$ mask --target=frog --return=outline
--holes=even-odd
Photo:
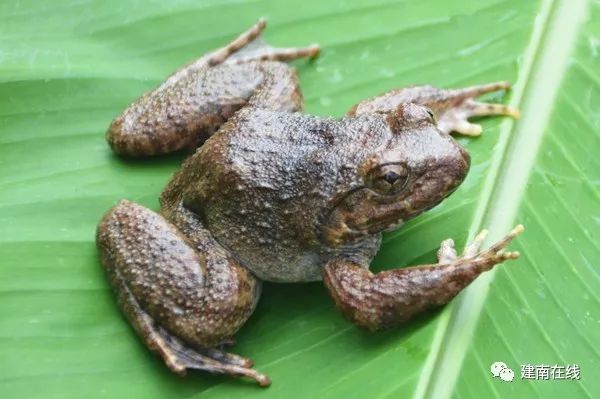
[[[157,353],[171,371],[184,376],[189,369],[248,378],[267,387],[271,378],[255,369],[249,358],[230,352],[234,337],[256,308],[264,281],[282,283],[322,281],[337,308],[349,321],[369,331],[380,331],[398,326],[420,313],[447,304],[482,273],[520,254],[507,250],[508,244],[524,230],[521,224],[487,249],[481,249],[487,231],[478,234],[459,255],[451,238],[441,242],[436,263],[388,269],[375,273],[368,269],[381,244],[383,232],[394,230],[441,202],[461,185],[470,167],[470,155],[450,133],[477,136],[482,128],[467,119],[491,115],[518,116],[518,110],[510,106],[477,101],[477,96],[511,87],[506,81],[456,89],[416,86],[394,90],[359,102],[341,118],[314,116],[303,112],[303,99],[296,70],[287,62],[301,57],[315,58],[321,50],[317,44],[299,48],[271,47],[260,37],[266,22],[262,19],[225,46],[200,57],[173,73],[157,88],[141,96],[112,121],[107,132],[108,144],[117,155],[129,157],[152,156],[187,150],[191,153],[161,193],[159,213],[129,200],[121,200],[103,216],[97,228],[96,241],[100,259],[124,315],[149,349]]]

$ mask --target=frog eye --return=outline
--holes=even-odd
[[[367,181],[368,187],[381,194],[396,194],[402,191],[405,187],[408,181],[409,176],[409,172],[405,165],[401,164],[386,164],[375,168],[368,174]]]

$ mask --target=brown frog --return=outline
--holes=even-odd
[[[481,273],[519,254],[503,250],[522,229],[521,225],[487,250],[479,250],[485,234],[480,234],[459,257],[450,239],[442,242],[436,264],[389,270],[373,274],[368,265],[381,244],[381,232],[393,229],[442,201],[462,182],[469,168],[469,154],[448,134],[453,131],[470,135],[480,134],[480,127],[467,121],[468,116],[517,115],[517,111],[507,106],[474,101],[475,96],[509,87],[506,82],[450,91],[427,86],[395,90],[357,104],[343,119],[325,118],[301,114],[302,98],[294,70],[281,61],[318,55],[318,45],[305,48],[272,48],[258,38],[266,23],[261,21],[230,43],[181,69],[153,91],[142,96],[113,121],[106,136],[115,153],[134,156],[160,154],[201,145],[183,165],[162,193],[160,214],[124,199],[107,213],[97,228],[97,244],[105,267],[124,313],[151,350],[158,352],[172,371],[183,375],[188,368],[251,377],[263,386],[270,384],[269,378],[253,369],[251,360],[222,350],[254,310],[260,294],[261,280],[280,282],[324,281],[337,307],[353,322],[372,331],[392,327],[427,309],[446,304]]]

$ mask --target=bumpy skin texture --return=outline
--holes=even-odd
[[[154,319],[158,324],[171,331],[177,331],[178,336],[187,342],[199,345],[215,345],[238,330],[251,313],[258,298],[260,283],[224,250],[201,228],[183,230],[187,236],[159,215],[129,201],[122,202],[104,217],[99,226],[97,241],[102,250],[105,264],[111,267],[110,273],[125,280],[131,293]]]
[[[407,320],[421,312],[447,303],[484,271],[488,271],[495,265],[509,259],[515,259],[520,255],[516,252],[506,252],[502,251],[514,237],[524,230],[520,224],[507,236],[487,250],[479,252],[480,247],[487,232],[483,231],[465,251],[461,257],[457,257],[452,239],[443,242],[438,253],[438,264],[389,270],[374,274],[347,259],[340,258],[331,260],[324,269],[324,282],[331,293],[336,304],[349,320],[372,331],[390,328]]]
[[[468,156],[450,136],[440,133],[434,126],[428,113],[413,105],[398,110],[393,116],[405,122],[391,126],[383,115],[369,115],[339,120],[253,108],[247,108],[238,113],[213,137],[188,160],[169,185],[162,197],[163,210],[166,214],[174,200],[181,200],[184,207],[198,215],[216,240],[233,252],[242,263],[261,279],[280,282],[312,281],[321,279],[322,268],[328,260],[342,253],[367,267],[379,244],[379,233],[389,222],[400,223],[402,217],[408,218],[438,202],[462,180],[468,168]],[[364,186],[367,170],[389,162],[402,162],[412,173],[405,190],[395,196],[381,196]],[[180,199],[172,193],[181,193]]]
[[[316,55],[319,48],[285,49],[271,48],[257,39],[265,23],[261,21],[229,44],[197,60],[171,75],[161,86],[137,100],[112,122],[106,136],[114,152],[132,156],[160,154],[204,144],[188,158],[161,195],[161,215],[125,200],[106,213],[98,227],[96,239],[104,267],[117,294],[122,310],[148,347],[160,354],[169,368],[180,375],[189,368],[250,377],[262,385],[269,385],[269,378],[252,369],[251,360],[221,350],[252,313],[260,293],[260,281],[297,282],[323,279],[337,306],[352,322],[374,331],[393,326],[430,307],[444,305],[475,278],[494,265],[518,255],[503,250],[520,228],[486,251],[479,251],[480,237],[459,258],[448,240],[441,245],[438,264],[372,273],[367,269],[380,244],[382,231],[393,229],[439,203],[462,182],[469,168],[469,156],[448,133],[452,131],[474,134],[467,117],[494,114],[517,114],[509,107],[475,102],[472,97],[507,86],[501,83],[454,90],[419,87],[395,90],[359,103],[342,119],[324,118],[301,114],[302,100],[295,71],[280,61]]]
[[[437,128],[441,131],[449,134],[455,132],[470,136],[477,136],[481,134],[482,129],[480,125],[469,122],[468,118],[472,117],[494,115],[507,115],[517,119],[521,113],[515,108],[501,104],[493,104],[476,101],[474,98],[494,91],[510,89],[510,84],[506,82],[497,82],[488,84],[458,89],[441,89],[430,86],[416,86],[392,90],[379,96],[364,100],[357,104],[348,112],[348,116],[354,116],[366,114],[391,112],[401,104],[412,103],[424,105],[432,111],[436,119]]]
[[[264,61],[251,61],[238,64],[223,64],[213,67],[208,67],[195,74],[188,75],[172,84],[160,88],[145,95],[129,107],[112,122],[107,134],[109,144],[116,153],[133,156],[163,154],[182,149],[194,149],[204,141],[238,110],[246,106],[259,106],[268,105],[284,111],[298,111],[302,105],[302,97],[297,89],[296,74],[283,63]]]

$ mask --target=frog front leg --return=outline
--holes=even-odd
[[[503,251],[512,239],[523,231],[523,227],[519,225],[505,237],[486,250],[479,251],[486,233],[480,234],[471,245],[467,246],[462,256],[457,256],[451,240],[444,241],[438,253],[438,263],[384,271],[374,274],[365,267],[347,259],[337,258],[329,262],[323,270],[323,280],[337,306],[348,319],[360,326],[373,331],[385,329],[405,321],[425,310],[446,304],[483,272],[506,260],[518,258],[518,253]]]
[[[468,118],[496,115],[503,115],[518,118],[520,113],[516,108],[501,104],[486,103],[475,100],[475,98],[487,93],[503,90],[508,90],[512,86],[507,82],[497,82],[458,89],[442,89],[429,86],[417,86],[393,90],[376,97],[365,100],[357,104],[348,112],[349,116],[365,114],[393,112],[402,103],[414,103],[426,106],[434,113],[438,129],[446,133],[456,132],[464,135],[477,136],[481,134],[482,129],[481,125],[469,122]]]
[[[252,362],[248,359],[222,351],[217,347],[229,341],[231,336],[242,326],[254,309],[260,293],[260,282],[212,239],[207,231],[196,225],[196,237],[187,238],[177,227],[155,212],[128,201],[122,201],[105,215],[98,227],[96,242],[101,254],[102,263],[117,294],[122,311],[149,348],[159,354],[171,370],[178,374],[185,374],[187,369],[199,369],[211,372],[250,377],[263,386],[270,384],[268,377],[252,369]]]

